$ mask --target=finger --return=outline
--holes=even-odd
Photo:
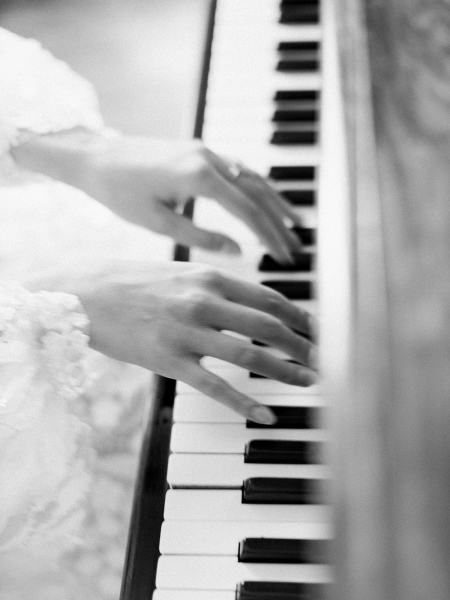
[[[263,210],[273,226],[283,238],[287,240],[291,250],[297,252],[301,250],[301,242],[298,238],[284,222],[287,217],[292,224],[298,224],[299,218],[292,219],[291,210],[287,211],[275,192],[255,173],[245,168],[241,175],[236,181],[236,185],[242,189],[247,196],[249,201],[253,203],[260,211]]]
[[[210,356],[239,366],[247,370],[290,385],[305,386],[311,385],[311,371],[306,367],[288,362],[275,356],[268,351],[252,344],[222,333],[210,332],[205,332],[198,336],[195,343],[196,349],[203,356]]]
[[[238,391],[221,378],[213,374],[199,365],[191,369],[190,373],[186,375],[185,380],[188,384],[195,388],[204,394],[232,409],[246,418],[259,423],[268,425],[276,423],[276,418],[273,412],[267,407],[260,404],[248,396]]]
[[[188,246],[195,246],[214,251],[221,251],[233,255],[240,255],[240,246],[229,237],[219,233],[203,229],[196,226],[187,218],[174,212],[167,206],[160,204],[155,210],[152,228],[159,233],[168,235],[174,239],[178,243]]]
[[[257,209],[263,207],[271,219],[273,224],[285,238],[290,245],[291,249],[299,251],[301,245],[298,239],[286,226],[283,220],[283,216],[289,218],[291,222],[298,225],[302,224],[301,218],[293,211],[288,203],[256,172],[246,167],[242,167],[241,175],[232,182],[239,188],[249,197],[250,201],[256,202]],[[229,179],[229,161],[211,152],[207,155],[224,179]]]
[[[233,278],[222,274],[220,280],[220,290],[224,297],[234,302],[262,311],[279,319],[285,323],[290,328],[314,338],[317,330],[315,319],[312,315],[305,310],[296,306],[280,293],[268,287]]]
[[[269,249],[275,258],[283,263],[292,262],[291,249],[292,240],[287,229],[285,229],[286,233],[281,233],[273,224],[267,214],[252,203],[239,188],[226,180],[212,165],[207,177],[203,177],[197,181],[197,188],[193,190],[194,194],[207,196],[213,198],[233,214],[245,222],[258,236]]]
[[[211,298],[202,311],[201,321],[202,325],[216,329],[233,331],[250,338],[267,344],[282,351],[295,360],[306,366],[315,367],[316,361],[316,350],[311,341],[293,331],[278,319],[261,311],[221,299]]]
[[[281,196],[267,181],[260,177],[259,177],[257,173],[251,171],[254,177],[259,181],[260,185],[262,185],[268,196],[276,207],[276,210],[279,211],[296,225],[303,226],[303,222],[302,218],[291,206],[288,201]]]
[[[293,262],[292,253],[301,251],[301,244],[297,236],[286,227],[283,221],[276,213],[266,206],[264,201],[253,199],[247,194],[247,201],[251,211],[250,214],[253,214],[253,210],[256,210],[258,214],[258,220],[261,225],[261,239],[269,249],[277,243],[284,248],[288,247],[288,259],[283,260],[281,255],[277,256],[273,254],[274,258],[287,262]]]

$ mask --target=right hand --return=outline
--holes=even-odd
[[[237,390],[224,380],[203,367],[200,362],[204,356],[215,357],[268,377],[293,385],[308,386],[315,383],[316,348],[309,339],[314,333],[314,321],[307,312],[295,307],[282,295],[266,287],[238,280],[206,267],[190,263],[115,262],[82,276],[79,281],[58,289],[78,294],[91,321],[91,346],[116,359],[139,365],[164,376],[182,381],[255,421],[268,424],[275,421],[273,413],[253,399]],[[268,350],[227,334],[226,331],[232,331],[279,349],[302,365],[293,364],[272,355]]]
[[[73,130],[38,137],[14,148],[14,156],[21,166],[41,172],[81,188],[127,221],[171,237],[183,245],[236,254],[240,252],[239,246],[232,238],[219,232],[200,228],[180,213],[189,197],[203,196],[214,200],[246,224],[280,263],[293,263],[293,253],[301,251],[301,243],[291,230],[290,225],[301,225],[301,219],[283,197],[255,172],[243,166],[239,167],[239,176],[231,173],[236,164],[213,152],[198,140],[172,141],[130,136],[104,137],[100,134],[81,130]]]

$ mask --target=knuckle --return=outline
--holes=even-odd
[[[207,379],[204,383],[204,387],[206,394],[214,398],[217,398],[221,396],[223,391],[223,386],[221,382],[217,380],[213,379]]]
[[[204,154],[196,153],[191,162],[191,173],[194,178],[200,183],[206,183],[210,181],[211,175],[211,168]]]
[[[286,303],[285,299],[282,295],[277,293],[269,294],[266,299],[266,303],[268,311],[278,317],[282,313]]]
[[[239,364],[245,367],[252,367],[258,362],[260,358],[260,354],[259,350],[253,347],[249,346],[249,347],[240,348],[236,353],[235,357],[238,363]]]
[[[282,333],[282,326],[280,322],[275,318],[266,318],[262,329],[264,333],[265,337],[271,340],[275,340],[279,338]]]
[[[221,285],[223,277],[219,272],[213,269],[206,268],[199,272],[197,276],[197,282],[200,288],[208,290],[215,290]]]
[[[210,297],[205,293],[201,291],[195,291],[190,293],[187,300],[187,304],[186,308],[188,317],[193,320],[198,321],[205,317],[210,305],[211,301]]]

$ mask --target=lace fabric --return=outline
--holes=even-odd
[[[0,282],[0,600],[88,598],[88,594],[75,571],[65,568],[62,561],[84,542],[90,495],[94,487],[95,442],[85,406],[89,399],[88,387],[93,384],[92,351],[88,349],[88,321],[78,299],[72,295],[42,292],[33,294],[16,284]],[[36,268],[39,257],[39,240],[46,241],[51,233],[46,229],[50,216],[62,218],[62,195],[75,207],[81,193],[43,177],[27,173],[17,168],[9,154],[10,147],[33,136],[81,127],[99,131],[103,125],[93,87],[33,40],[26,40],[0,27],[0,222],[2,229],[0,279],[23,276],[27,255],[30,269]],[[40,197],[46,198],[48,213],[30,217]],[[34,227],[28,227],[32,238],[25,239],[29,218],[34,218]],[[101,222],[110,220],[104,210]],[[97,212],[93,209],[93,220],[98,221]]]
[[[134,481],[146,407],[150,397],[151,375],[145,370],[110,359],[86,347],[86,324],[79,301],[71,295],[31,294],[17,285],[0,283],[0,389],[0,600],[91,600],[118,600]],[[104,131],[93,87],[35,42],[0,29],[0,280],[26,280],[29,273],[43,272],[52,266],[57,255],[69,263],[82,263],[94,255],[131,260],[148,256],[169,257],[171,245],[167,239],[150,235],[141,228],[126,225],[98,203],[71,186],[17,168],[9,153],[11,146],[36,135],[71,129],[76,126]]]
[[[88,454],[85,439],[89,434],[88,427],[72,413],[70,405],[86,388],[87,378],[84,363],[88,340],[87,330],[88,320],[77,298],[68,294],[40,292],[31,293],[17,285],[2,282],[0,286],[0,488],[2,492],[0,519],[0,554],[9,553],[23,548],[28,553],[48,556],[49,561],[76,542],[83,517],[83,501],[89,486]]]
[[[103,127],[103,121],[99,112],[98,101],[93,87],[85,80],[73,71],[63,62],[56,59],[35,40],[22,38],[0,27],[0,153],[4,153],[12,144],[17,144],[34,135],[50,133],[73,128],[79,126],[98,131]]]

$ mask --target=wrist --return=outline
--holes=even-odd
[[[95,186],[93,165],[97,163],[98,159],[108,146],[110,139],[120,134],[108,129],[93,131],[82,128],[75,128],[70,130],[34,137],[13,148],[11,152],[18,165],[26,169],[38,172],[83,190],[89,193]]]

